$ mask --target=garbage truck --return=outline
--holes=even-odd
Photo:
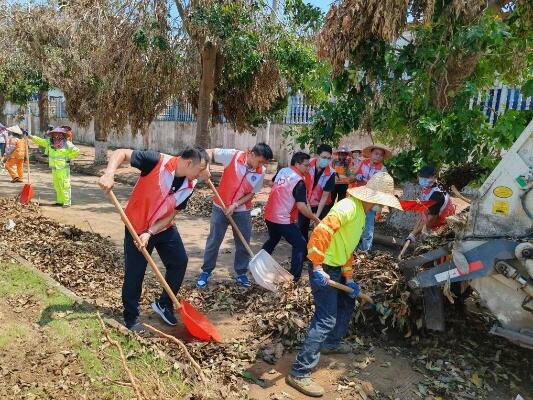
[[[527,348],[533,348],[533,119],[485,181],[471,200],[467,221],[456,228],[454,241],[442,247],[400,262],[400,267],[407,279],[409,288],[423,300],[425,325],[427,329],[441,331],[445,329],[444,306],[446,286],[455,285],[467,286],[477,292],[481,302],[495,317],[496,322],[489,332]]]

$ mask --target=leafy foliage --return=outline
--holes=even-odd
[[[481,110],[468,108],[472,96],[487,96],[482,93],[497,81],[514,85],[524,85],[524,89],[531,90],[531,72],[533,65],[532,46],[533,33],[532,24],[533,6],[527,1],[517,1],[507,8],[499,8],[509,2],[498,2],[498,7],[484,8],[485,2],[460,2],[452,0],[436,2],[397,2],[393,0],[380,2],[345,0],[329,12],[324,29],[320,36],[321,54],[333,63],[334,81],[332,88],[334,102],[323,102],[312,126],[299,132],[298,140],[302,143],[325,141],[336,144],[342,136],[353,131],[374,132],[379,139],[405,151],[389,163],[400,179],[407,178],[423,163],[452,167],[472,160],[487,166],[497,161],[500,150],[509,146],[530,117],[528,113],[509,113],[499,119],[494,129],[490,129]],[[413,23],[409,23],[405,14],[407,4],[417,11]]]
[[[210,39],[217,47],[217,67],[213,106],[214,120],[218,121],[223,117],[241,131],[264,123],[266,119],[275,117],[286,103],[290,88],[294,92],[300,90],[316,101],[324,100],[324,90],[319,78],[326,79],[328,71],[326,63],[319,62],[311,41],[306,39],[301,35],[308,35],[320,27],[322,15],[320,10],[300,1],[288,1],[285,8],[286,19],[280,23],[273,17],[266,1],[207,1],[191,9],[189,24],[189,30]],[[196,81],[201,79],[197,74]],[[199,74],[200,68],[195,70]]]

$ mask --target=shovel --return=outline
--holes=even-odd
[[[269,253],[262,249],[255,255],[240,231],[237,226],[231,215],[226,215],[226,217],[251,258],[249,265],[249,269],[257,284],[266,289],[275,292],[279,283],[293,281],[293,276],[276,262]],[[222,206],[224,212],[226,212],[226,208],[221,197],[211,180],[207,180],[208,185]]]
[[[185,327],[190,334],[197,339],[203,341],[208,341],[212,340],[217,342],[221,342],[221,338],[217,330],[207,318],[198,310],[189,303],[184,300],[179,301],[176,297],[164,278],[154,261],[146,249],[142,247],[141,251],[160,284],[161,284],[171,300],[174,306],[179,313]],[[109,193],[110,198],[135,242],[140,246],[141,241],[123,210],[112,190]]]
[[[29,157],[29,151],[28,140],[26,136],[25,138],[26,151],[26,155],[28,174],[28,183],[24,185],[22,190],[19,196],[19,202],[22,204],[28,204],[31,200],[33,196],[33,190],[31,182],[31,177]]]
[[[289,282],[293,280],[293,276],[276,262],[266,251],[262,250],[254,256],[253,252],[239,230],[231,216],[225,215],[245,247],[252,258],[249,265],[250,270],[255,280],[258,284],[266,289],[274,292],[278,289],[277,284],[284,282]],[[353,289],[329,279],[329,286],[342,290],[348,293],[352,293]],[[222,200],[217,190],[214,186],[210,179],[208,185],[215,195],[225,211],[227,211]],[[370,296],[361,293],[357,296],[369,304],[373,302]]]

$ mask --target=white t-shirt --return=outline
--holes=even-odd
[[[229,149],[215,148],[213,152],[213,158],[215,163],[222,164],[225,168],[229,165],[235,154],[240,150],[233,149]],[[262,174],[260,178],[254,184],[252,192],[257,194],[261,190],[263,186],[264,176],[266,174]],[[255,172],[255,169],[246,168],[250,172]]]

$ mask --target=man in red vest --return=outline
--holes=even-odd
[[[178,155],[174,157],[154,151],[133,151],[129,149],[119,149],[113,152],[104,174],[99,180],[99,184],[103,191],[107,192],[111,190],[114,184],[114,175],[116,170],[122,163],[127,162],[140,170],[141,174],[130,196],[125,212],[149,253],[156,249],[166,269],[165,280],[176,295],[182,283],[188,262],[188,258],[181,238],[173,221],[178,211],[184,210],[199,176],[205,180],[209,179],[209,156],[203,148],[189,146]],[[139,303],[147,262],[126,228],[124,242],[125,274],[122,290],[123,314],[126,327],[135,332],[144,329],[138,321]],[[173,304],[164,290],[158,300],[152,303],[152,308],[168,325],[176,325],[177,321],[174,315]]]
[[[240,151],[233,149],[211,149],[207,150],[211,160],[224,165],[224,169],[218,189],[227,211],[225,216],[220,203],[216,197],[214,197],[210,226],[210,230],[204,253],[204,261],[201,273],[197,281],[197,288],[204,288],[207,284],[212,272],[215,268],[219,251],[228,227],[228,222],[226,215],[231,215],[239,229],[248,243],[250,242],[252,227],[251,216],[250,212],[254,195],[262,189],[266,169],[264,164],[273,158],[272,149],[265,143],[258,143],[249,151]],[[237,284],[245,288],[250,288],[251,284],[246,274],[250,257],[243,244],[234,231],[235,250],[234,267]]]
[[[317,153],[318,157],[311,159],[308,173],[310,182],[308,197],[309,206],[316,217],[322,219],[328,212],[332,202],[332,193],[335,188],[335,171],[331,164],[332,155],[333,151],[331,146],[326,144],[321,144],[317,149]],[[309,233],[310,219],[299,213],[298,216],[298,225],[307,243]]]
[[[310,156],[303,152],[296,152],[291,159],[291,166],[283,168],[274,176],[274,183],[265,208],[265,217],[269,238],[263,245],[263,249],[271,255],[282,237],[292,246],[291,267],[290,271],[296,281],[300,279],[303,267],[304,260],[307,252],[305,239],[296,223],[298,212],[318,224],[320,220],[313,214],[307,203],[307,193],[309,182],[308,172]]]

